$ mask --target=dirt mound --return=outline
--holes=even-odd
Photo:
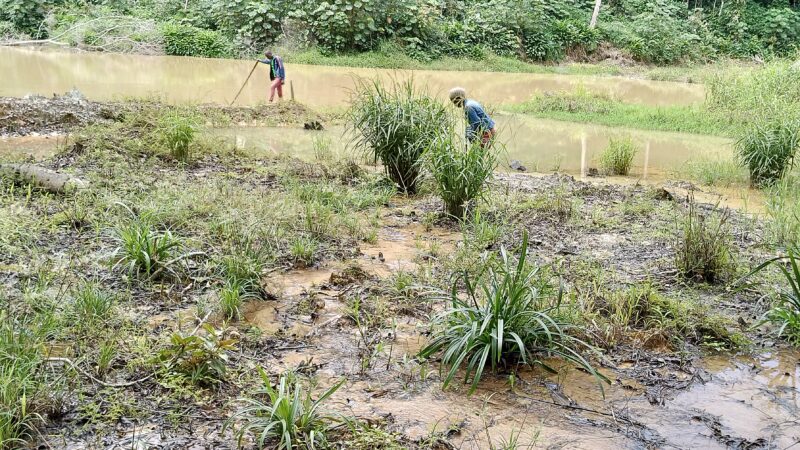
[[[22,136],[32,134],[63,133],[80,126],[110,119],[113,111],[105,105],[87,100],[84,96],[75,90],[67,94],[50,98],[39,96],[28,96],[21,98],[0,97],[0,135]]]
[[[67,133],[86,125],[106,121],[122,120],[126,114],[139,112],[146,109],[167,109],[175,106],[147,100],[122,102],[98,102],[87,100],[79,91],[73,91],[62,96],[47,97],[37,96],[29,96],[21,98],[0,97],[0,136],[22,136],[34,134]],[[242,125],[279,126],[295,125],[300,126],[308,122],[322,122],[321,116],[303,105],[292,102],[284,102],[272,105],[261,105],[253,107],[236,106],[232,107],[210,104],[205,104],[187,107],[193,108],[212,122],[227,121]]]

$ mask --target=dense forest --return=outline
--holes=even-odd
[[[0,0],[0,36],[4,39],[44,39],[94,50],[220,57],[251,55],[271,45],[294,49],[314,48],[332,54],[378,51],[404,53],[416,59],[429,60],[445,56],[480,58],[492,54],[530,61],[548,61],[604,59],[613,53],[641,62],[659,64],[709,60],[721,57],[748,58],[792,55],[800,44],[800,0],[411,0],[119,0]]]

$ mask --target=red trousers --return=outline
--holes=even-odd
[[[282,87],[283,79],[277,78],[272,81],[270,88],[270,96],[269,100],[271,103],[274,99],[275,93],[277,92],[279,98],[281,99],[283,98]]]
[[[482,135],[481,136],[481,146],[482,148],[486,148],[490,146],[493,140],[496,133],[495,129],[493,128],[494,129],[484,131]]]

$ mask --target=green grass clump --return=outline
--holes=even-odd
[[[313,265],[319,244],[315,239],[303,236],[299,236],[293,240],[290,246],[290,255],[295,264],[305,267]]]
[[[800,181],[795,174],[780,181],[766,191],[765,207],[767,216],[766,227],[770,243],[783,246],[791,246],[800,244]]]
[[[728,225],[730,211],[726,209],[721,211],[714,209],[707,214],[703,214],[694,199],[690,197],[687,209],[678,220],[678,231],[675,246],[675,258],[676,266],[680,274],[689,279],[710,283],[720,282],[735,273],[735,260],[732,253],[732,235]]]
[[[619,175],[624,176],[628,175],[632,166],[633,160],[638,150],[631,138],[614,139],[612,138],[608,146],[601,155],[600,160],[600,166],[606,174],[613,175]]]
[[[443,130],[450,130],[450,116],[443,103],[415,87],[413,80],[400,83],[394,83],[387,87],[379,81],[370,82],[360,81],[354,91],[348,116],[348,125],[354,132],[353,146],[367,153],[370,159],[383,165],[387,175],[402,193],[416,194],[418,181],[422,169],[423,155]]]
[[[768,121],[758,121],[747,129],[736,143],[737,155],[741,164],[749,170],[751,185],[755,187],[765,187],[772,186],[786,174],[793,166],[795,157],[800,145],[800,120],[773,119]]]
[[[196,116],[181,113],[177,111],[170,111],[160,116],[155,131],[157,138],[168,150],[173,158],[186,163],[190,157],[190,147],[194,140],[196,135],[199,130],[199,120]]]
[[[333,426],[341,422],[338,418],[322,411],[322,404],[345,383],[345,378],[330,387],[315,400],[309,391],[305,389],[292,373],[281,375],[277,386],[273,386],[267,374],[259,367],[263,386],[255,393],[259,398],[243,398],[245,406],[226,422],[223,429],[230,427],[235,423],[241,423],[241,427],[235,431],[240,447],[246,435],[252,434],[260,448],[274,448],[278,450],[290,450],[298,448],[327,448],[327,434]]]
[[[126,224],[119,226],[116,230],[116,237],[120,244],[115,251],[117,259],[116,265],[126,266],[128,274],[132,276],[137,275],[152,277],[163,274],[164,271],[172,272],[171,266],[176,262],[175,253],[181,245],[181,241],[175,238],[169,230],[157,233],[146,218],[135,218]]]
[[[590,349],[589,345],[569,334],[571,325],[560,320],[559,313],[561,294],[556,298],[549,298],[540,286],[542,275],[539,268],[529,268],[526,264],[528,237],[525,232],[516,265],[502,247],[500,254],[501,262],[497,268],[489,267],[488,277],[484,282],[480,276],[473,278],[467,275],[454,283],[449,299],[451,307],[435,321],[436,330],[431,343],[420,352],[421,357],[428,358],[442,351],[442,370],[449,368],[444,376],[444,388],[451,383],[460,369],[465,369],[464,382],[471,382],[470,393],[474,392],[485,370],[489,369],[494,372],[501,367],[519,362],[532,365],[536,364],[551,370],[542,360],[542,356],[556,355],[578,365],[598,377],[602,378],[579,352],[583,349]],[[466,297],[462,298],[458,289],[462,281],[466,288]]]
[[[7,310],[0,311],[0,449],[26,448],[25,442],[35,435],[37,425],[43,418],[34,410],[34,404],[42,389],[40,370],[42,362],[42,347],[40,333],[23,323],[16,317],[10,317]]]
[[[94,324],[99,322],[103,322],[109,319],[114,309],[116,301],[115,297],[111,294],[103,290],[97,285],[93,283],[86,283],[74,293],[74,302],[72,306],[72,314],[78,323],[87,323]]]
[[[458,219],[463,219],[466,211],[467,205],[481,195],[488,180],[497,166],[497,159],[493,148],[483,148],[478,141],[467,145],[465,150],[462,141],[454,137],[453,132],[441,137],[428,149],[427,158],[437,191],[444,202],[448,214]]]
[[[794,345],[800,345],[800,248],[794,246],[787,249],[786,255],[773,258],[768,260],[757,267],[743,279],[749,278],[771,266],[777,266],[788,286],[780,288],[778,300],[765,315],[762,323],[771,323],[777,326],[776,334],[786,339]]]
[[[220,309],[225,319],[237,321],[241,316],[241,308],[243,304],[242,293],[242,287],[237,283],[236,282],[225,285],[219,294]]]

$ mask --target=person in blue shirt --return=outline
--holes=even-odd
[[[490,146],[496,134],[495,123],[488,115],[480,104],[476,101],[471,99],[467,99],[465,89],[457,87],[450,90],[449,97],[455,106],[460,108],[464,108],[467,121],[466,136],[467,140],[471,143],[480,138],[482,148]]]
[[[282,87],[285,82],[286,75],[282,59],[278,55],[273,55],[271,51],[267,51],[263,60],[259,59],[258,62],[270,65],[270,78],[271,82],[270,87],[270,96],[269,101],[273,102],[276,91],[279,99],[283,99]]]

